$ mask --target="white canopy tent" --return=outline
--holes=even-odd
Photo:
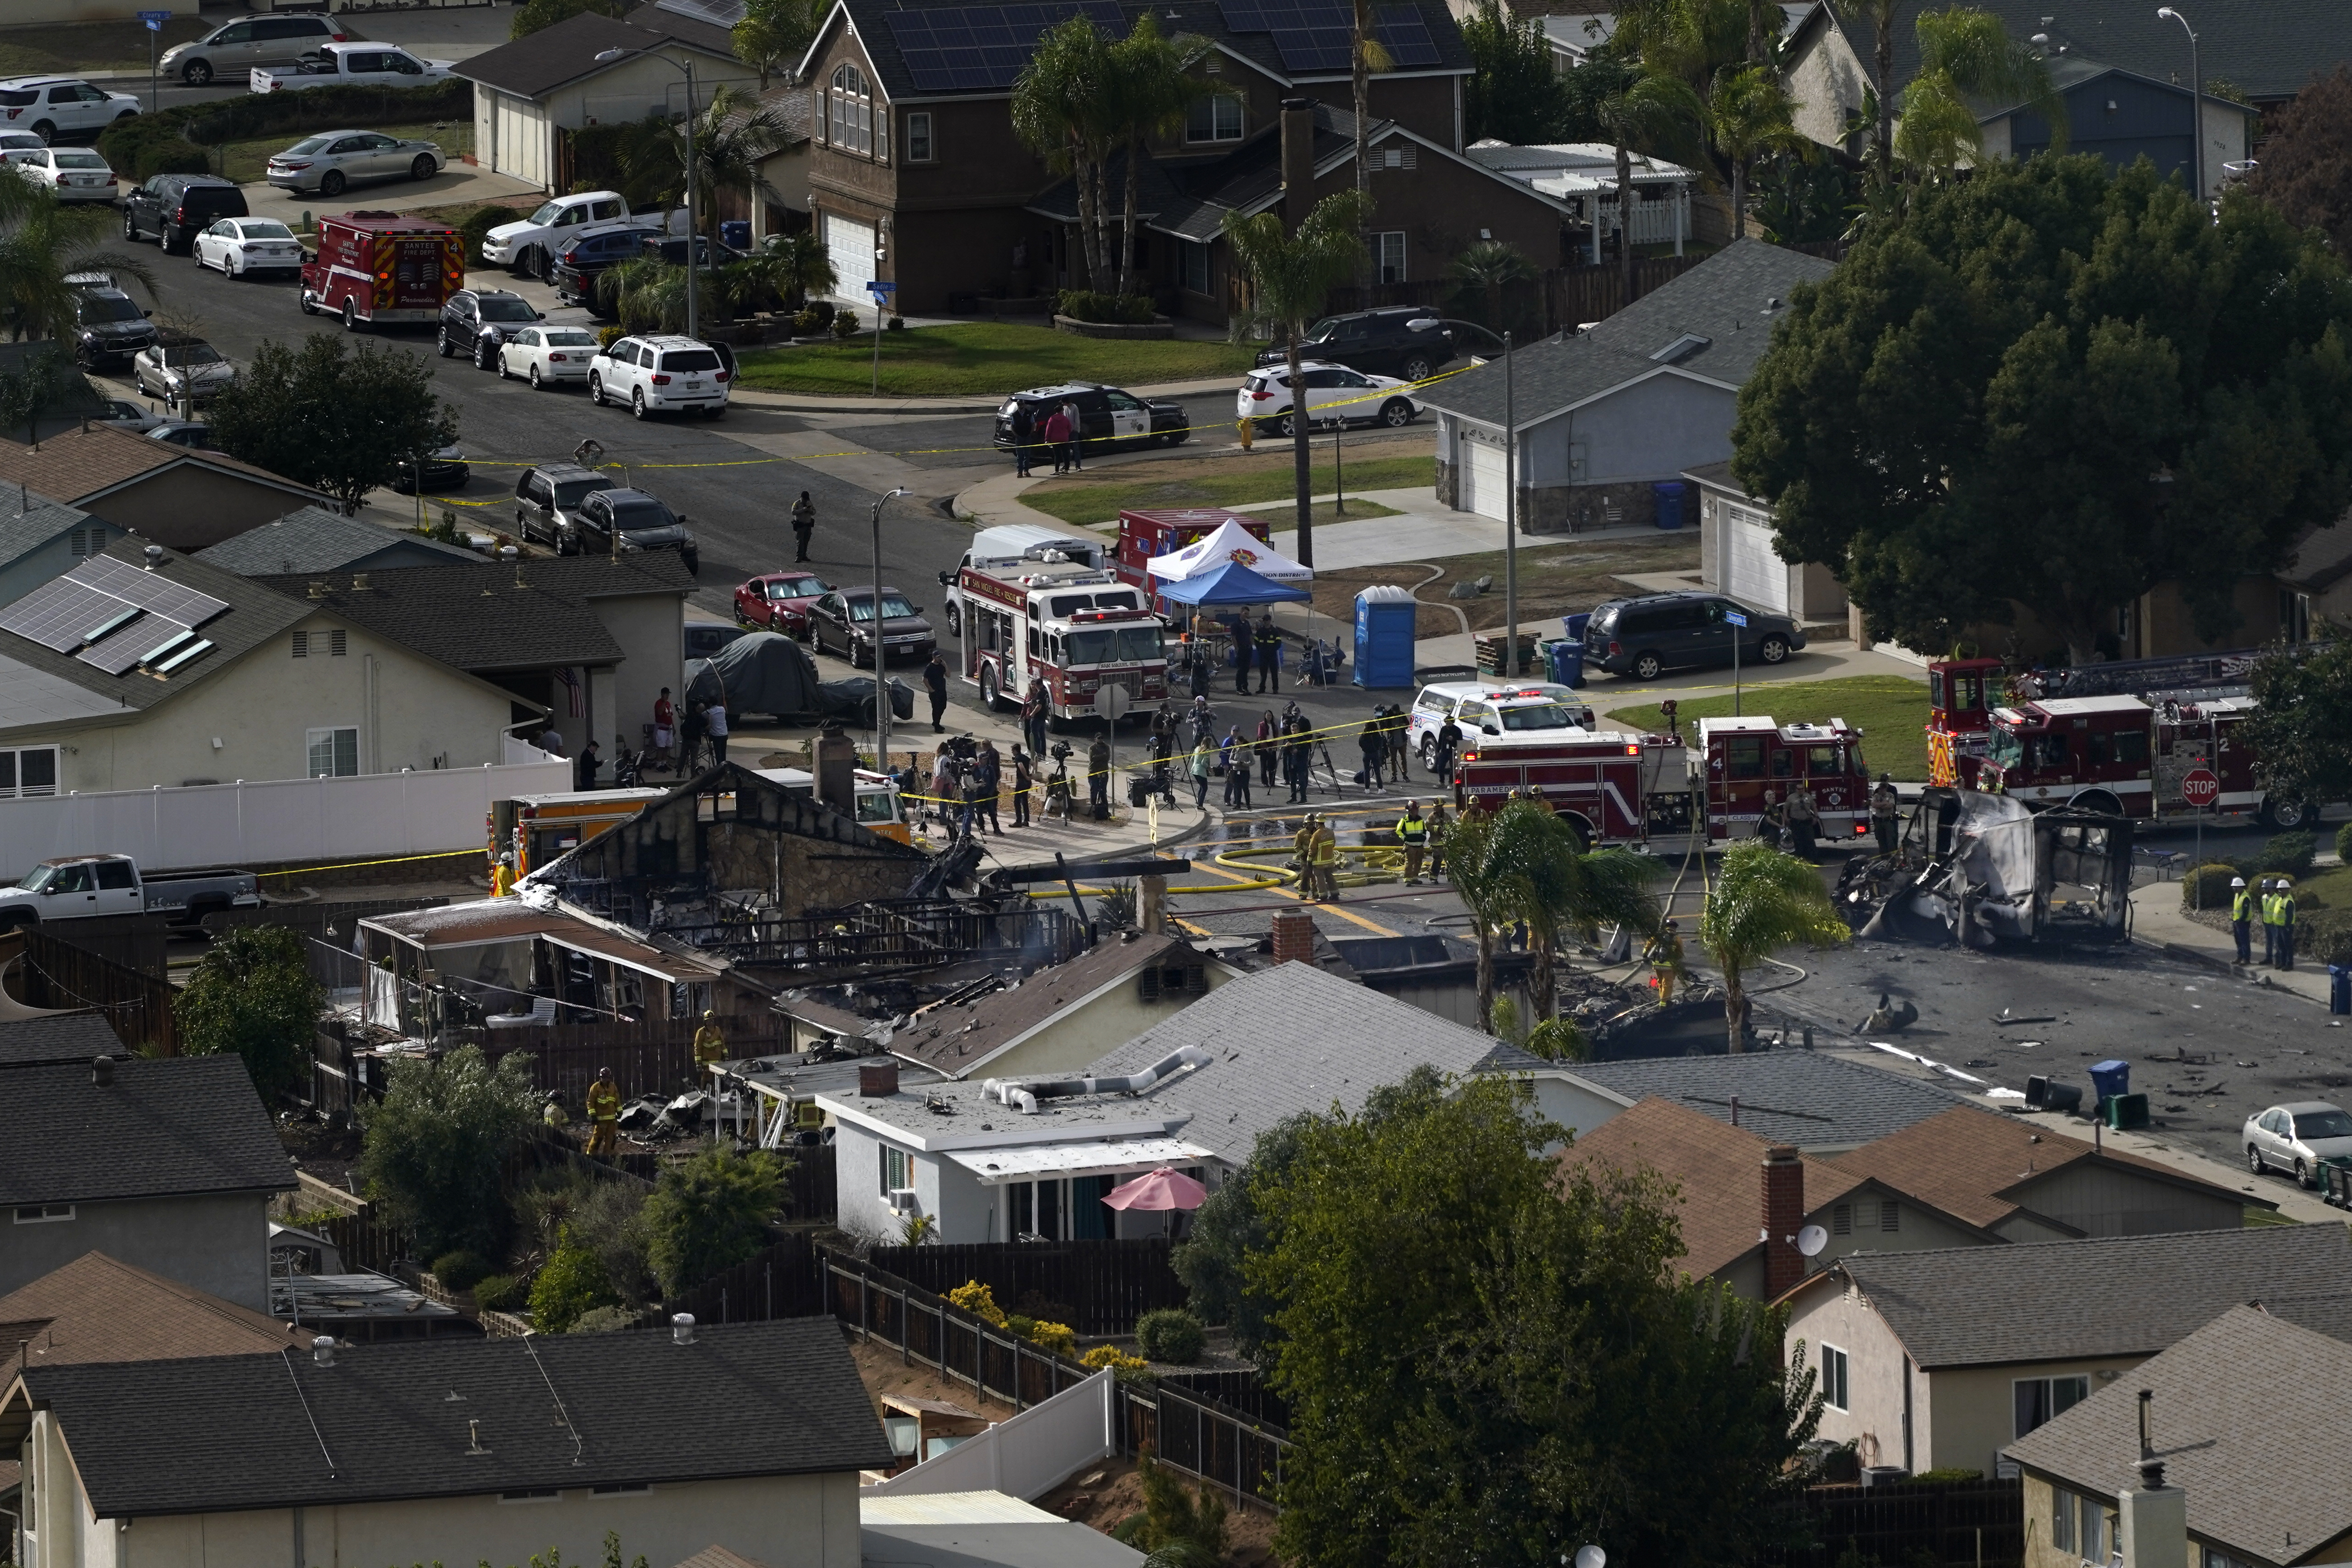
[[[1269,581],[1280,584],[1304,584],[1313,581],[1312,570],[1283,556],[1269,544],[1249,533],[1240,523],[1228,518],[1213,531],[1181,549],[1149,560],[1148,569],[1151,577],[1161,583],[1172,583],[1235,561]]]

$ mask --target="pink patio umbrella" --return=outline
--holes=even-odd
[[[1102,1202],[1117,1210],[1171,1211],[1198,1209],[1205,1201],[1208,1192],[1201,1183],[1166,1167],[1150,1172],[1115,1188],[1103,1196]]]

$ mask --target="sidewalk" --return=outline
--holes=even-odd
[[[2159,880],[2136,889],[2132,895],[2132,940],[2176,958],[2237,977],[2245,983],[2291,992],[2324,1007],[2327,1005],[2329,978],[2326,968],[2299,955],[2297,969],[2284,972],[2235,963],[2235,944],[2229,931],[2211,929],[2189,919],[2180,909],[2181,883]]]

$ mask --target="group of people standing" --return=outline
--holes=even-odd
[[[1029,477],[1041,449],[1052,462],[1055,475],[1082,471],[1082,429],[1076,404],[1066,401],[1040,416],[1034,405],[1016,398],[1010,424],[1017,477]]]
[[[2260,877],[2251,889],[2242,876],[2232,879],[2231,923],[2239,963],[2252,964],[2251,927],[2258,919],[2263,932],[2264,965],[2283,971],[2294,970],[2297,906],[2291,879],[2284,877]]]
[[[1282,637],[1267,606],[1254,624],[1244,611],[1238,611],[1221,625],[1232,646],[1235,694],[1244,695],[1281,692]],[[1180,636],[1180,655],[1186,667],[1189,692],[1197,700],[1204,700],[1213,688],[1214,660],[1210,652],[1209,629],[1213,623],[1202,613]],[[1257,680],[1254,694],[1251,683],[1254,670]]]
[[[1384,788],[1384,779],[1399,783],[1410,781],[1407,761],[1410,748],[1407,717],[1402,704],[1375,705],[1372,716],[1359,731],[1359,746],[1364,767],[1357,781],[1369,788]]]

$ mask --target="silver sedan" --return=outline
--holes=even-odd
[[[236,368],[207,343],[197,342],[144,348],[133,360],[136,388],[143,395],[161,397],[173,408],[184,408],[207,400],[236,378]]]
[[[374,132],[352,130],[324,132],[310,136],[268,161],[266,176],[268,185],[305,194],[315,192],[325,198],[339,195],[350,185],[393,179],[426,180],[441,171],[447,162],[446,153],[430,141],[395,139]]]

